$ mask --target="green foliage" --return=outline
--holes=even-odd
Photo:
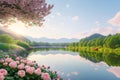
[[[29,44],[27,42],[23,42],[23,41],[18,40],[17,39],[16,44],[24,48],[28,49],[29,48]]]
[[[26,42],[18,40],[15,40],[14,38],[7,34],[0,34],[0,50],[9,51],[7,50],[11,50],[14,49],[12,50],[19,49],[25,49],[23,48],[28,49],[29,48],[29,44]]]
[[[95,37],[92,36],[91,38],[91,36],[80,40],[78,43],[72,43],[68,46],[71,47],[80,47],[78,48],[83,47],[104,47],[108,48],[115,49],[120,47],[120,33],[113,35],[109,35],[105,37],[106,36],[99,36],[101,35],[97,36],[95,34]]]
[[[10,44],[4,43],[0,43],[0,50],[6,51],[14,49],[23,49],[23,48],[15,44]]]
[[[0,59],[1,63],[0,61],[0,70],[5,71],[2,73],[1,71],[1,75],[3,75],[4,79],[5,80],[61,80],[63,79],[58,77],[60,76],[54,71],[51,71],[50,68],[50,66],[46,67],[48,66],[41,65],[41,66],[36,63],[37,62],[31,61],[30,61],[20,56],[14,55],[7,55],[9,54],[5,55],[4,54],[3,58]],[[0,79],[1,80],[3,80],[3,78]],[[8,64],[5,64],[6,63]]]
[[[14,38],[6,34],[1,34],[0,37],[0,42],[3,43],[8,43],[13,44],[15,42]]]

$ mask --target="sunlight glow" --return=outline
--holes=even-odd
[[[9,27],[8,28],[12,31],[18,34],[25,35],[26,34],[25,31],[26,27],[25,27],[24,23],[20,22],[21,21],[16,21],[16,23],[9,25]]]

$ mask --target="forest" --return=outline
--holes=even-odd
[[[107,49],[105,48],[113,50],[111,49],[114,49],[119,50],[120,48],[120,33],[118,33],[113,35],[104,36],[100,34],[94,34],[88,37],[82,39],[78,42],[74,43],[72,43],[67,47],[70,49],[77,49],[84,48],[88,49],[89,48],[93,48],[91,49],[97,51],[102,48]]]

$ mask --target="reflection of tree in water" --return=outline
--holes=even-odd
[[[120,66],[120,55],[119,54],[111,53],[109,54],[104,54],[103,58],[104,56],[104,61],[110,66]]]
[[[109,66],[120,66],[120,55],[115,53],[92,53],[84,52],[80,52],[79,55],[95,63],[101,62],[102,61],[106,62]]]
[[[95,63],[101,62],[102,60],[102,54],[90,53],[84,52],[80,52],[80,54],[79,55]]]

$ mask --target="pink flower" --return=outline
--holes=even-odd
[[[10,62],[9,65],[11,68],[16,68],[17,67],[17,63],[14,61],[12,62]]]
[[[24,63],[20,63],[22,64],[18,65],[18,69],[24,69],[25,66]]]
[[[18,61],[14,61],[18,64],[21,62]]]
[[[5,61],[8,62],[12,62],[14,60],[10,58],[6,58]]]
[[[61,76],[58,76],[57,80],[60,80],[61,78]]]
[[[23,77],[25,76],[25,71],[23,70],[19,70],[18,72],[18,76]]]
[[[26,65],[25,68],[26,69],[31,66]]]
[[[4,80],[5,77],[4,76],[1,72],[0,74],[0,80]]]
[[[19,62],[20,58],[21,57],[16,57],[16,61],[17,59]]]
[[[2,59],[1,58],[0,63],[3,63],[5,61]]]
[[[42,73],[41,78],[44,80],[51,80],[50,75],[47,73]]]
[[[4,75],[4,76],[7,75],[8,72],[6,72],[8,71],[4,69],[0,69],[0,73]]]
[[[27,60],[22,59],[19,61],[26,64],[27,62]]]
[[[34,73],[37,75],[40,75],[41,73],[41,69],[39,68],[37,69],[36,69]]]
[[[4,66],[7,66],[8,64],[8,62],[3,63]]]
[[[27,69],[26,67],[26,72],[30,74],[33,74],[35,69],[34,67],[28,67]]]
[[[26,62],[27,65],[32,65],[32,62],[27,60],[27,64]]]

